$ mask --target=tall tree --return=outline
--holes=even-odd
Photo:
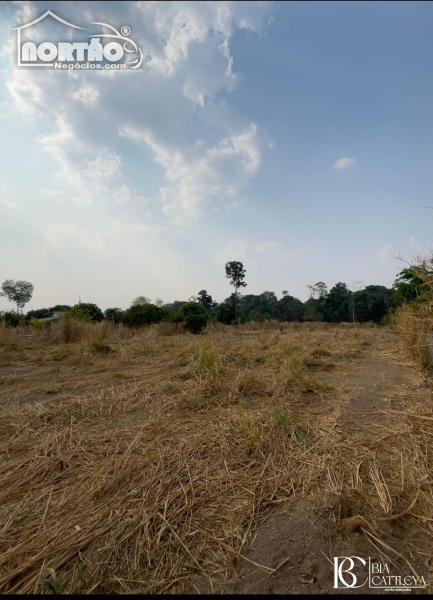
[[[202,304],[208,313],[209,312],[213,306],[213,301],[212,296],[208,294],[206,290],[202,290],[198,293],[197,298],[198,302]]]
[[[350,302],[351,302],[349,289],[345,283],[339,282],[332,288],[327,296],[323,307],[324,319],[329,322],[345,322],[349,321],[350,315]]]
[[[354,294],[354,302],[356,318],[358,322],[366,322],[371,321],[376,323],[380,323],[381,319],[385,316],[391,303],[390,302],[393,292],[392,290],[380,285],[370,285],[359,291]]]
[[[225,264],[225,268],[226,276],[229,280],[230,284],[235,288],[235,319],[237,312],[237,307],[238,289],[241,287],[246,287],[247,285],[244,281],[246,271],[243,266],[243,263],[239,261],[230,261]]]
[[[34,287],[32,283],[25,281],[5,280],[1,286],[2,291],[0,295],[6,297],[10,302],[14,302],[17,307],[17,313],[21,312],[20,311],[31,298],[33,293]]]
[[[352,283],[351,287],[350,302],[351,300],[352,321],[355,322],[356,315],[355,314],[355,297],[356,293],[360,291],[364,288],[364,284],[362,280],[357,280]]]

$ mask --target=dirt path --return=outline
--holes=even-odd
[[[354,509],[344,496],[318,494],[289,507],[284,511],[269,518],[253,536],[243,559],[239,581],[216,591],[238,594],[275,594],[308,593],[315,594],[344,593],[384,593],[384,590],[370,589],[366,586],[355,589],[334,589],[334,572],[333,561],[335,556],[357,556],[376,560],[385,559],[379,550],[357,526],[353,532],[344,527],[344,520],[354,516]],[[416,366],[398,362],[394,335],[378,331],[377,343],[365,347],[358,356],[340,359],[337,370],[314,374],[320,379],[335,387],[337,393],[347,400],[338,416],[336,426],[344,437],[375,451],[375,441],[382,437],[392,416],[380,412],[387,409],[402,410],[406,404],[405,399],[427,384]],[[426,534],[423,540],[408,516],[380,524],[380,535],[401,557],[389,551],[397,569],[403,576],[412,574],[405,559],[409,560],[419,574],[428,578],[431,556],[430,538]],[[426,549],[425,556],[407,550],[411,547]],[[425,590],[413,590],[412,593],[425,593]],[[270,569],[278,569],[274,574]]]

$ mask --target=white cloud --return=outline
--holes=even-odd
[[[353,167],[356,163],[356,162],[355,158],[351,157],[346,157],[338,160],[334,163],[333,168],[334,169],[338,170],[347,169]]]
[[[409,253],[412,259],[421,259],[426,258],[432,256],[433,252],[433,241],[425,238],[421,239],[416,235],[411,235],[409,242]]]
[[[72,93],[72,97],[86,105],[91,105],[96,103],[100,96],[98,89],[93,86],[87,85],[83,85],[77,90]]]
[[[378,264],[383,265],[388,263],[394,258],[391,252],[392,250],[392,246],[390,245],[385,245],[377,252],[378,258]]]
[[[81,249],[85,249],[97,254],[112,254],[116,250],[110,242],[110,237],[108,233],[104,231],[95,231],[90,228],[84,227],[74,223],[66,223],[64,224],[56,224],[47,228],[43,236],[48,246],[54,249],[66,249],[74,251]]]
[[[217,254],[217,259],[221,261],[238,260],[244,258],[248,255],[259,255],[272,259],[278,259],[293,258],[297,256],[301,253],[301,249],[286,249],[285,242],[269,241],[259,242],[253,245],[249,244],[245,239],[233,239],[226,243],[221,252]]]
[[[267,256],[271,258],[292,258],[299,255],[301,253],[301,249],[286,250],[284,242],[268,241],[266,242],[260,242],[255,245],[253,249],[255,253],[260,254]]]
[[[223,249],[217,254],[217,259],[222,262],[227,262],[233,260],[239,260],[244,259],[247,253],[248,243],[243,239],[232,239],[224,245]]]
[[[60,200],[66,196],[66,192],[61,190],[45,189],[41,189],[40,191],[43,195],[51,198]]]
[[[183,219],[198,217],[213,196],[225,203],[244,189],[261,164],[262,142],[257,124],[248,122],[223,101],[215,102],[214,98],[224,90],[228,93],[241,83],[241,78],[234,70],[234,61],[230,49],[230,40],[236,29],[246,29],[259,33],[270,21],[273,6],[272,2],[165,2],[129,3],[123,4],[94,2],[86,4],[84,16],[88,22],[97,21],[104,15],[104,21],[134,23],[134,35],[144,50],[147,62],[141,72],[29,71],[21,71],[13,67],[15,58],[9,46],[11,65],[7,85],[17,110],[33,118],[42,117],[54,123],[56,132],[40,136],[39,142],[61,165],[61,176],[74,191],[71,196],[76,202],[88,203],[102,198],[124,203],[119,191],[124,184],[120,158],[123,144],[119,134],[138,140],[150,147],[167,180],[160,190],[163,214],[179,222]],[[199,119],[202,129],[214,113],[216,126],[224,131],[219,140],[190,142],[184,132],[184,124],[190,116]],[[77,9],[73,3],[50,2],[51,11],[61,10],[62,18],[76,23]],[[33,3],[17,4],[17,24],[25,23],[33,8]],[[131,190],[131,196],[140,197],[136,191]]]
[[[15,204],[4,199],[0,199],[0,227],[3,228],[11,224],[15,218],[23,212],[21,208]]]
[[[131,190],[127,185],[123,184],[120,188],[113,190],[113,200],[118,204],[127,204],[125,205],[133,204],[137,204],[148,205],[148,200],[143,196],[137,196],[133,194]]]

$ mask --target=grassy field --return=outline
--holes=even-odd
[[[385,328],[349,325],[267,323],[235,327],[213,326],[199,337],[184,333],[178,325],[160,324],[139,332],[73,323],[39,331],[0,330],[0,592],[25,593],[48,591],[41,583],[49,576],[68,581],[66,591],[82,593],[249,591],[285,591],[332,592],[332,551],[341,546],[355,554],[369,548],[409,572],[430,576],[433,524],[432,385],[406,354],[399,336]],[[287,540],[280,557],[270,551],[275,540],[260,543],[260,528],[277,515],[305,515],[317,524],[316,557],[297,558],[299,539]],[[288,572],[301,576],[286,589]],[[269,544],[258,552],[256,543]]]

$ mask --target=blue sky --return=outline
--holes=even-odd
[[[324,280],[330,288],[337,282],[391,285],[402,264],[395,255],[409,256],[430,246],[431,195],[433,182],[432,113],[432,4],[420,2],[200,2],[114,3],[92,2],[4,2],[0,8],[1,63],[0,72],[0,277],[33,281],[35,294],[27,309],[81,301],[126,308],[137,294],[168,301],[187,298],[204,288],[219,302],[231,293],[224,275],[225,260],[242,260],[247,271],[245,293],[286,290],[304,300],[308,296],[306,285]],[[91,21],[132,26],[132,37],[146,50],[143,68],[135,72],[36,72],[16,68],[11,29],[33,20],[48,9],[72,23],[88,28]],[[0,299],[0,310],[9,306],[5,299]]]

